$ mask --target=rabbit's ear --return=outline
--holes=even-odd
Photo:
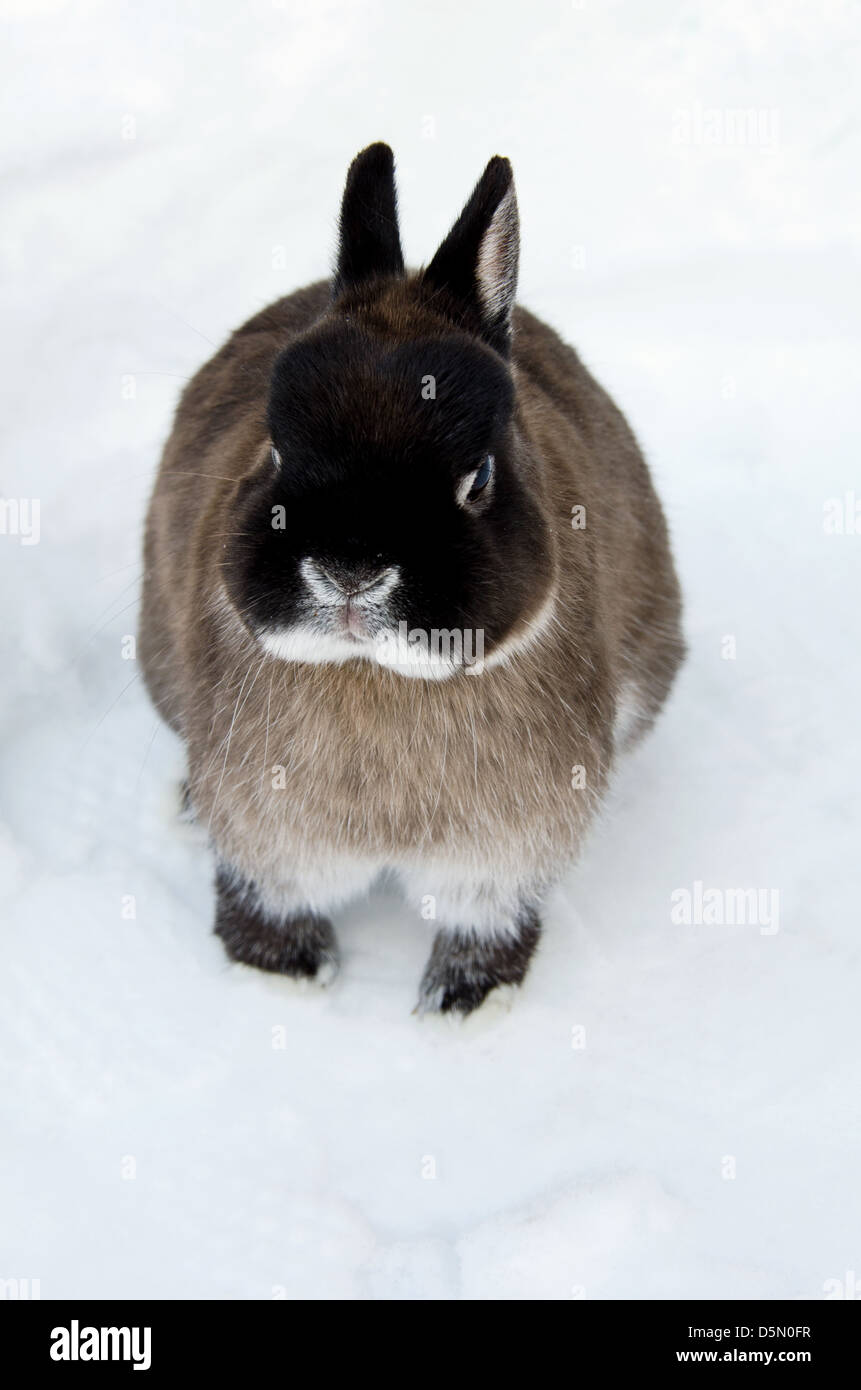
[[[332,292],[335,296],[375,276],[403,275],[404,265],[399,234],[394,176],[394,158],[391,148],[383,143],[374,143],[358,154],[349,168],[341,207],[339,247]]]
[[[477,319],[482,336],[503,354],[509,350],[510,318],[516,292],[519,252],[519,221],[512,169],[507,159],[496,156],[491,159],[462,212],[424,273],[424,280],[433,286],[447,291]]]

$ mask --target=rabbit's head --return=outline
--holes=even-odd
[[[269,439],[238,491],[235,532],[223,566],[227,590],[243,621],[267,651],[284,659],[321,663],[365,658],[408,675],[441,677],[502,660],[530,636],[552,602],[554,565],[543,499],[542,466],[520,434],[509,350],[518,258],[518,216],[509,161],[492,158],[463,211],[427,268],[415,275],[405,272],[399,237],[392,152],[379,143],[360,153],[349,170],[342,206],[339,250],[330,306],[310,329],[290,342],[275,362],[268,402]]]

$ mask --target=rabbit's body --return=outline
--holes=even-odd
[[[245,575],[258,562],[253,519],[274,512],[267,469],[270,441],[281,428],[268,389],[282,354],[298,343],[301,374],[305,341],[331,320],[332,286],[326,281],[282,299],[246,324],[196,376],[183,396],[156,486],[148,520],[141,653],[148,686],[160,711],[187,743],[191,794],[199,819],[209,828],[219,859],[217,929],[233,957],[290,973],[323,976],[336,957],[327,911],[367,888],[382,868],[395,871],[412,903],[441,928],[422,989],[424,1007],[469,1009],[495,985],[521,980],[538,933],[536,908],[543,892],[575,856],[618,750],[649,726],[664,700],[683,652],[678,592],[663,517],[636,442],[621,414],[558,335],[522,309],[514,310],[509,363],[518,493],[499,534],[505,547],[520,514],[535,543],[511,554],[494,574],[489,550],[471,591],[468,543],[482,525],[480,515],[450,548],[458,578],[457,616],[505,603],[506,586],[517,598],[516,616],[492,617],[486,660],[433,679],[381,663],[330,636],[329,570],[303,557],[297,563],[323,608],[327,632],[318,639],[268,613],[279,571],[267,551],[265,583]],[[366,355],[385,345],[384,372],[412,380],[412,343],[422,345],[415,362],[415,412],[424,410],[422,366],[451,341],[451,317],[429,297],[422,276],[400,274],[342,289],[334,347],[325,336],[314,364],[351,347],[357,325]],[[447,555],[441,500],[410,511],[411,532],[375,542],[384,577],[345,587],[361,637],[403,587],[410,552]],[[396,401],[367,449],[416,453]],[[509,501],[499,445],[490,507]],[[361,531],[362,492],[356,492],[346,530]],[[295,505],[300,530],[309,504],[304,478]],[[370,388],[365,384],[342,418],[354,421]],[[328,406],[308,437],[328,428],[335,408]],[[415,582],[416,604],[429,590],[428,579]],[[458,627],[440,607],[438,628]],[[318,608],[305,606],[305,624],[318,622]],[[459,377],[471,389],[472,358]],[[470,491],[458,504],[468,511],[477,500]]]

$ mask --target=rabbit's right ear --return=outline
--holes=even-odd
[[[371,145],[357,155],[349,169],[341,207],[339,245],[333,288],[334,297],[374,277],[404,274],[404,263],[399,234],[394,173],[394,155],[389,145],[379,142]]]

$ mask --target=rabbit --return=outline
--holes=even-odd
[[[181,398],[148,510],[139,651],[148,690],[160,714],[186,743],[190,800],[215,849],[216,933],[232,961],[326,985],[340,959],[330,915],[388,871],[436,934],[419,990],[418,1012],[467,1015],[494,992],[522,984],[540,936],[541,902],[578,853],[617,759],[654,723],[684,655],[680,597],[664,517],[641,452],[624,417],[557,333],[515,303],[520,228],[511,164],[494,156],[427,268],[407,271],[400,243],[392,150],[380,142],[359,153],[347,172],[333,276],[289,295],[251,318],[192,379]]]

